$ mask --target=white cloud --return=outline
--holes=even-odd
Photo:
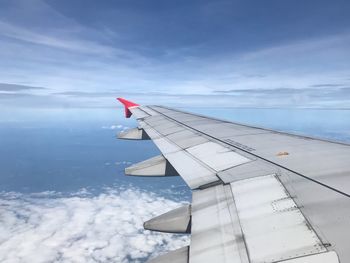
[[[116,164],[114,165],[129,165],[133,163],[129,161],[118,161],[114,163]]]
[[[130,262],[141,262],[150,256],[152,257],[161,252],[178,248],[187,245],[189,237],[145,231],[142,226],[143,222],[159,214],[179,206],[180,204],[162,197],[135,189],[129,189],[107,190],[97,196],[91,196],[87,190],[83,190],[70,196],[63,196],[57,193],[49,192],[40,193],[35,195],[26,195],[14,193],[2,193],[0,211],[0,262],[7,262]]]
[[[119,124],[118,125],[104,126],[100,127],[103,129],[117,130],[121,130],[123,131],[129,129],[129,127]]]

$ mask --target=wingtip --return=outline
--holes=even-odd
[[[119,98],[115,98],[120,102],[124,105],[124,106],[128,108],[133,107],[140,106],[140,105],[136,103],[125,99],[120,97],[117,97]]]
[[[132,114],[130,110],[129,109],[133,107],[137,107],[141,105],[138,104],[133,102],[120,97],[117,97],[119,98],[115,98],[119,101],[124,105],[125,111],[125,117],[129,119]]]

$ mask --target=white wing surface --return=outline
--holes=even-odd
[[[135,116],[139,124],[137,128],[121,133],[119,137],[123,139],[152,139],[161,152],[159,156],[133,165],[126,169],[126,174],[141,176],[169,176],[180,175],[192,190],[192,204],[179,208],[145,222],[145,228],[156,231],[191,234],[190,246],[170,252],[152,260],[152,262],[223,262],[266,263],[278,262],[293,263],[327,263],[350,262],[350,145],[322,140],[229,122],[159,106],[141,106],[123,99],[118,99],[124,104],[126,117]]]

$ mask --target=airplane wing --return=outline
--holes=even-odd
[[[120,133],[119,139],[151,139],[161,151],[161,155],[128,167],[124,172],[129,175],[144,176],[172,176],[180,175],[192,190],[192,204],[183,206],[145,222],[144,227],[150,230],[174,233],[191,233],[190,245],[155,258],[150,262],[188,262],[192,263],[205,262],[270,263],[274,262],[295,263],[327,263],[350,262],[350,145],[254,127],[230,122],[160,106],[141,106],[123,99],[119,99],[125,106],[126,117],[134,116],[138,120],[139,127]]]

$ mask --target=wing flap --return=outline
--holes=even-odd
[[[190,262],[232,262],[271,263],[283,261],[298,262],[301,256],[305,262],[327,262],[327,258],[332,260],[328,262],[339,262],[333,254],[327,254],[327,249],[278,179],[275,174],[237,181],[228,185],[220,185],[193,192],[192,205],[192,219],[190,253]]]
[[[163,255],[157,257],[153,259],[148,261],[148,263],[170,263],[168,262],[175,263],[188,263],[188,261],[189,247],[184,247],[176,250],[172,251],[171,251]]]
[[[290,197],[285,189],[278,179],[276,175],[268,175],[266,176],[256,177],[231,183],[231,187],[239,217],[241,226],[245,239],[251,262],[275,262],[277,258],[280,261],[307,255],[315,254],[327,251],[325,247],[303,215],[295,203]]]
[[[235,209],[232,194],[230,191],[230,186],[219,185],[202,190],[194,192],[192,200],[192,221],[191,232],[190,263],[215,262],[228,262],[247,263],[249,262],[247,253],[243,239],[243,235],[239,226],[239,221]]]
[[[333,251],[328,251],[330,252],[321,253],[313,255],[305,256],[284,261],[279,261],[282,263],[339,263],[339,260],[337,254]]]

